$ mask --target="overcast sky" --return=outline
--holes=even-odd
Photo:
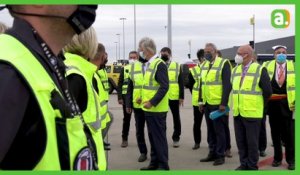
[[[250,24],[250,18],[255,14],[255,24],[256,28],[255,37],[256,42],[279,38],[289,36],[295,35],[295,5],[172,5],[172,34],[173,39],[172,46],[174,60],[181,61],[186,60],[189,49],[188,41],[191,40],[191,50],[192,58],[195,58],[197,50],[204,47],[205,43],[212,42],[220,49],[228,48],[239,45],[246,44],[253,38],[253,28]],[[125,52],[127,57],[129,51],[134,50],[134,5],[100,5],[97,12],[97,18],[94,26],[97,32],[99,41],[105,45],[111,62],[115,60],[116,54],[116,46],[115,42],[118,42],[117,32],[121,34],[120,44],[121,58],[123,57],[123,22],[118,18],[125,17]],[[167,46],[167,30],[165,26],[167,26],[167,5],[136,5],[137,42],[143,37],[146,36],[153,38],[156,43],[158,52],[162,47]],[[276,29],[271,26],[271,14],[274,9],[285,9],[290,12],[291,20],[290,26],[285,29]],[[0,12],[0,20],[11,27],[12,19],[8,14],[7,10]]]

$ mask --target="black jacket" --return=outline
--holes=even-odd
[[[19,169],[28,170],[34,168],[35,162],[39,161],[44,152],[46,141],[46,130],[43,117],[35,96],[24,78],[15,68],[8,64],[0,61],[0,140],[0,169]],[[31,27],[30,24],[23,20],[16,18],[13,23],[13,27],[6,32],[8,34],[15,37],[17,39],[24,45],[25,45],[41,64],[45,69],[53,80],[57,87],[61,90],[61,87],[55,74],[53,69],[49,66],[50,64],[35,36]],[[63,55],[58,60],[60,65],[59,69],[63,75],[65,68],[63,62]]]

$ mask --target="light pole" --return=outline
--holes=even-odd
[[[189,49],[189,53],[188,56],[190,60],[191,57],[191,40],[188,40]]]
[[[116,63],[118,59],[118,52],[117,48],[118,46],[118,42],[114,42],[116,46]]]
[[[136,6],[134,3],[134,50],[136,51],[137,50],[136,47]]]
[[[166,32],[167,30],[166,34],[167,32],[167,45],[169,42],[169,37],[168,36],[169,34],[167,28],[168,30],[168,25],[165,25],[164,28]],[[169,45],[168,46],[169,48]]]
[[[255,52],[255,15],[253,15],[253,17],[251,19],[250,24],[253,25],[253,49]]]
[[[126,19],[127,18],[122,17],[122,18],[119,19],[123,21],[123,59],[125,59],[125,34],[124,23]]]
[[[168,46],[172,51],[172,6],[170,5],[168,5]]]
[[[118,37],[119,49],[118,55],[118,59],[120,59],[120,34],[119,33],[115,35],[119,36]]]

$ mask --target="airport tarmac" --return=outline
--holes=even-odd
[[[217,166],[213,166],[213,162],[204,163],[199,161],[201,158],[205,158],[208,154],[207,133],[207,129],[204,116],[203,119],[201,128],[202,134],[202,139],[199,150],[191,150],[194,144],[193,135],[193,110],[191,104],[191,95],[188,89],[185,89],[185,95],[184,105],[180,110],[182,130],[179,148],[173,148],[173,142],[171,137],[173,132],[173,121],[171,112],[168,113],[167,120],[167,136],[169,148],[169,165],[171,170],[190,170],[194,171],[199,170],[233,170],[239,166],[239,158],[235,138],[232,114],[230,118],[231,146],[232,146],[231,150],[233,157],[225,159],[225,164]],[[135,120],[133,115],[132,115],[128,141],[129,145],[125,148],[121,148],[122,137],[121,137],[123,118],[122,106],[117,103],[117,93],[110,94],[109,109],[114,115],[114,121],[108,134],[108,141],[111,145],[111,150],[107,152],[108,166],[108,170],[139,170],[140,168],[148,165],[150,160],[150,146],[147,131],[145,131],[146,135],[146,140],[148,148],[148,159],[144,162],[141,163],[137,161],[140,154],[137,146],[135,134]],[[273,160],[273,150],[268,119],[266,123],[267,129],[267,147],[266,151],[267,155],[266,157],[260,157],[258,166],[260,170],[286,170],[287,164],[283,159],[283,164],[279,167],[272,167],[271,164]]]

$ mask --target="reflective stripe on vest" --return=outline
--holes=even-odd
[[[101,82],[103,85],[105,91],[104,95],[105,93],[105,98],[108,102],[109,98],[109,83],[107,74],[106,69],[101,69],[97,71],[97,73],[100,77]]]
[[[229,61],[226,59],[222,59],[224,58],[217,57],[214,62],[211,68],[209,70],[209,66],[210,62],[206,61],[203,66],[202,75],[202,96],[204,104],[207,103],[211,105],[218,105],[221,103],[222,93],[222,77],[221,75],[223,67],[226,61]]]
[[[290,109],[295,107],[295,73],[294,62],[290,60],[287,60],[286,63],[286,87],[287,91],[288,103]],[[276,60],[273,60],[266,63],[265,66],[267,68],[269,76],[271,81],[273,77],[276,64]]]
[[[157,58],[151,62],[145,73],[144,77],[142,93],[142,104],[145,104],[143,103],[149,101],[153,98],[160,86],[156,80],[155,79],[155,75],[157,70],[157,66],[161,63],[163,63],[163,61],[159,58]],[[160,103],[155,106],[153,106],[149,109],[147,109],[142,106],[142,108],[144,111],[155,112],[167,112],[168,110],[168,95],[166,94],[160,102]]]
[[[172,61],[169,66],[168,69],[169,85],[168,95],[170,100],[179,100],[179,88],[178,79],[180,71],[180,65],[176,62]]]
[[[249,67],[247,72],[244,78],[241,87],[240,84],[242,73],[242,65],[240,65],[234,68],[232,73],[232,77],[233,93],[232,92],[233,98],[233,116],[237,116],[240,115],[245,118],[262,118],[263,116],[264,100],[263,102],[262,90],[259,86],[259,83],[262,70],[263,67],[256,63],[252,63]]]
[[[142,108],[142,103],[137,103],[138,100],[142,98],[142,94],[143,80],[143,73],[142,71],[143,67],[141,62],[137,61],[132,64],[131,63],[130,70],[130,77],[129,77],[133,83],[133,90],[132,94],[133,98],[132,97],[133,108]]]
[[[78,55],[69,53],[65,53],[66,60],[63,62],[68,66],[66,72],[67,76],[74,74],[78,75],[84,78],[86,84],[87,98],[87,106],[85,111],[82,111],[82,116],[92,132],[91,132],[96,144],[97,154],[99,158],[98,163],[99,168],[105,170],[106,168],[106,162],[104,149],[103,144],[101,126],[100,105],[99,99],[98,95],[93,86],[92,82],[97,70],[97,67],[82,57]]]
[[[199,94],[200,87],[201,71],[200,66],[199,64],[194,67],[190,69],[190,71],[192,75],[195,82],[193,86],[192,93],[192,105],[194,106],[198,106]]]
[[[208,70],[208,69],[204,67],[206,61],[204,61],[204,62],[199,65],[199,64],[196,66],[190,69],[192,75],[195,81],[194,86],[193,84],[192,95],[192,105],[194,106],[198,106],[200,88],[201,84],[202,71],[204,70]]]
[[[122,92],[123,95],[127,94],[128,84],[130,74],[129,76],[130,63],[128,66],[127,64],[124,68],[124,75],[123,79]]]
[[[45,128],[47,133],[46,142],[47,142],[46,147],[40,160],[36,164],[33,170],[61,170],[63,164],[68,164],[70,169],[74,168],[74,163],[78,153],[84,148],[87,147],[87,142],[82,122],[79,116],[76,116],[63,120],[60,111],[54,109],[50,103],[51,97],[51,92],[55,89],[58,93],[59,91],[52,79],[44,68],[31,52],[21,43],[13,37],[5,34],[0,34],[0,60],[12,65],[22,76],[27,83],[36,99],[41,111],[45,124]],[[60,151],[58,143],[61,138],[57,132],[55,127],[64,125],[67,133],[67,138],[64,138],[63,142],[68,144],[68,151],[64,152],[70,155],[64,154],[62,155],[71,162],[60,162]],[[106,165],[105,157],[98,157],[99,162],[101,162],[99,168],[105,171]],[[96,145],[99,140],[95,140]],[[97,150],[98,156],[100,151]]]
[[[83,113],[82,114],[86,123],[96,131],[100,129],[99,110],[99,103],[96,91],[94,89],[92,84],[92,80],[97,69],[97,67],[80,56],[73,54],[69,53],[65,53],[65,56],[66,60],[64,61],[67,66],[67,68],[66,72],[67,76],[74,74],[81,76],[85,80],[87,92],[87,103],[86,110],[81,112]]]
[[[107,123],[111,121],[110,116],[108,114],[108,108],[107,97],[107,93],[104,88],[104,84],[102,83],[101,78],[98,73],[94,75],[94,76],[96,80],[98,89],[98,95],[100,103],[100,112],[101,124],[101,128],[102,130],[106,128],[107,124]]]

